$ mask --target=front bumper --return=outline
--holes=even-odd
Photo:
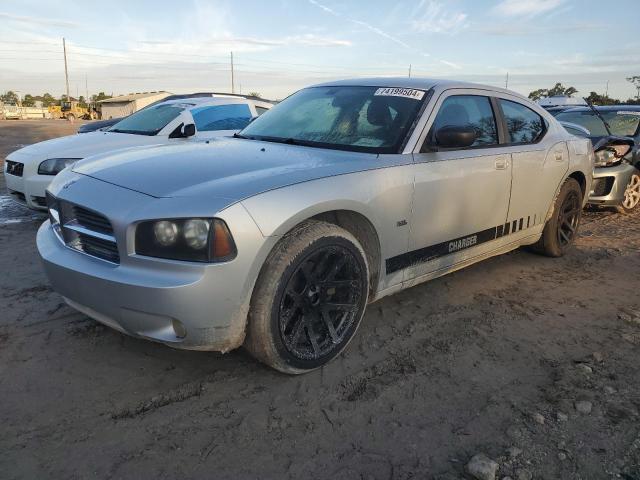
[[[29,174],[29,169],[26,164],[24,172],[22,177],[9,174],[5,172],[5,179],[7,188],[12,198],[19,203],[32,209],[39,210],[46,210],[46,206],[45,193],[46,189],[55,176],[49,176],[34,174]]]
[[[623,163],[619,165],[611,167],[599,167],[594,169],[592,189],[589,196],[588,203],[595,205],[610,206],[615,206],[619,205],[623,202],[626,188],[633,173],[637,171],[635,167],[626,163]]]
[[[69,248],[61,241],[48,220],[41,226],[37,235],[37,245],[47,275],[55,291],[61,294],[70,306],[104,324],[129,335],[162,343],[175,348],[198,350],[228,351],[242,345],[251,292],[257,273],[252,261],[259,255],[251,256],[252,245],[259,250],[265,244],[262,236],[252,220],[250,224],[240,217],[247,212],[238,204],[230,216],[236,218],[236,222],[245,222],[243,237],[236,239],[240,251],[248,255],[226,263],[202,264],[146,258],[134,254],[125,256],[120,264],[114,264]],[[247,229],[253,234],[247,236]]]

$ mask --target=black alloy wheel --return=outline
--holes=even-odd
[[[580,218],[581,208],[581,200],[576,191],[570,191],[564,200],[558,212],[557,227],[557,239],[559,244],[563,247],[565,247],[573,241],[576,235]]]
[[[286,282],[279,304],[278,313],[279,332],[284,346],[288,353],[297,360],[304,362],[322,363],[342,349],[344,341],[349,340],[361,315],[363,299],[366,295],[366,283],[363,278],[366,273],[356,255],[346,246],[334,244],[321,246],[310,253],[294,268]]]

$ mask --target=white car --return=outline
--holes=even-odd
[[[217,137],[228,136],[245,127],[250,121],[273,106],[270,102],[231,96],[206,97],[178,99],[159,103],[130,115],[106,130],[68,136],[37,143],[18,150],[7,156],[4,169],[7,188],[12,197],[20,203],[34,209],[46,210],[45,190],[55,176],[67,166],[85,157],[120,149],[143,146],[208,140]]]

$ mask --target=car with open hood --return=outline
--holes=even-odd
[[[216,142],[158,146],[103,154],[77,163],[61,172],[47,189],[49,219],[40,228],[36,240],[50,283],[72,307],[124,333],[183,349],[226,351],[243,346],[259,360],[285,373],[302,373],[321,367],[342,352],[357,331],[367,304],[408,287],[525,245],[556,258],[571,248],[591,184],[593,153],[589,140],[570,135],[551,115],[519,94],[499,88],[452,81],[414,78],[375,78],[332,82],[305,88],[285,99],[234,136]]]
[[[589,199],[590,205],[614,207],[627,214],[640,206],[640,105],[612,105],[610,106],[597,106],[575,107],[556,115],[556,119],[575,135],[590,138],[595,148],[605,142],[606,148],[599,148],[595,156],[595,165],[593,186]]]

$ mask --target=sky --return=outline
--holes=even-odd
[[[640,17],[639,0],[400,0],[392,2],[384,0],[353,1],[343,0],[152,0],[93,2],[75,0],[0,0],[0,92],[18,91],[20,95],[50,93],[57,97],[65,92],[62,38],[66,38],[71,96],[91,94],[103,91],[110,95],[162,90],[178,93],[201,91],[231,92],[230,51],[234,56],[236,93],[258,92],[266,98],[280,99],[305,86],[334,79],[374,76],[407,76],[417,76],[450,78],[504,87],[508,73],[508,87],[525,95],[534,89],[551,87],[557,82],[576,87],[582,96],[594,91],[625,99],[637,94],[634,87],[624,78],[640,74],[640,39],[636,33]]]

